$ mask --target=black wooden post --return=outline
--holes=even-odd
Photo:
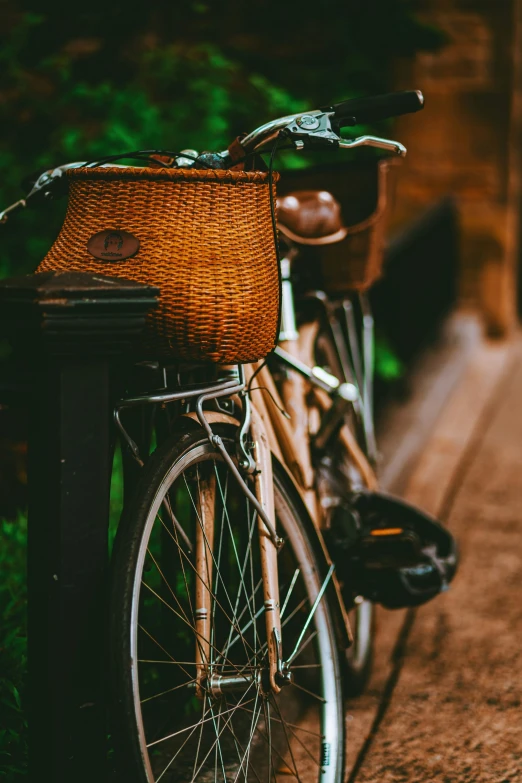
[[[146,314],[155,304],[156,289],[125,281],[79,273],[51,272],[7,280],[0,285],[0,308],[3,332],[12,340],[18,359],[30,365],[28,568],[29,698],[30,779],[57,782],[103,781],[106,777],[106,686],[107,669],[105,619],[108,556],[107,537],[109,504],[111,416],[112,408],[111,382],[143,327]]]

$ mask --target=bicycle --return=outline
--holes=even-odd
[[[371,462],[375,454],[371,414],[371,324],[367,312],[363,376],[352,325],[343,330],[329,299],[316,293],[312,298],[324,312],[296,326],[289,254],[282,261],[282,310],[280,342],[267,362],[243,366],[189,366],[149,361],[139,363],[115,409],[115,423],[125,449],[127,469],[126,503],[114,546],[110,610],[111,672],[114,688],[114,728],[124,765],[132,780],[277,780],[279,776],[336,783],[343,779],[345,738],[343,693],[344,667],[348,665],[353,690],[362,688],[371,656],[371,586],[360,593],[348,577],[342,589],[335,572],[335,536],[328,552],[323,531],[346,527],[348,514],[354,521],[377,484]],[[173,157],[173,166],[227,168],[265,150],[283,142],[302,148],[374,146],[402,156],[406,151],[400,143],[372,136],[343,140],[339,127],[420,109],[423,97],[417,92],[340,103],[325,110],[289,116],[264,125],[242,139],[236,159],[228,152],[198,155],[190,150]],[[361,563],[361,542],[374,553],[373,545],[388,536],[417,554],[410,561],[418,566],[420,543],[406,530],[374,523],[367,536],[357,526],[355,562]],[[445,539],[437,563],[439,582],[417,583],[418,602],[437,593],[452,576],[456,560]],[[35,183],[34,193],[47,192],[75,162],[43,174]],[[352,640],[347,610],[354,610],[360,643],[351,659],[345,656]],[[129,416],[133,411],[148,410],[148,426],[138,435]],[[149,457],[152,434],[156,433],[157,447]],[[332,521],[332,509],[340,509],[341,520]],[[443,554],[450,565],[442,574]],[[292,406],[291,424],[285,411]]]

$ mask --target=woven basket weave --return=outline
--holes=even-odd
[[[325,290],[341,295],[347,294],[351,291],[364,291],[371,287],[382,275],[385,249],[388,211],[388,192],[387,183],[389,167],[387,161],[380,161],[377,170],[377,202],[374,212],[363,221],[347,226],[349,232],[342,241],[332,245],[326,245],[321,248],[321,264]]]
[[[69,202],[66,216],[60,234],[37,271],[70,270],[109,275],[158,286],[161,290],[159,307],[149,316],[148,328],[158,354],[195,362],[243,363],[262,359],[275,346],[279,316],[279,278],[277,256],[271,216],[268,175],[260,172],[100,167],[69,170]],[[86,248],[91,236],[105,230],[129,232],[140,242],[139,250],[133,257],[111,262],[96,259]]]
[[[347,236],[341,242],[320,248],[324,290],[339,295],[345,295],[354,290],[366,291],[382,276],[386,241],[387,218],[389,211],[389,189],[388,185],[389,163],[384,159],[377,164],[377,200],[374,211],[364,220],[354,224],[347,221]]]
[[[331,193],[341,205],[342,221],[347,230],[346,238],[330,245],[302,248],[301,261],[312,287],[320,287],[333,297],[348,295],[353,291],[365,291],[382,275],[383,269],[389,217],[393,209],[395,186],[395,171],[399,160],[386,158],[328,165],[323,165],[307,170],[296,170],[283,172],[278,189],[278,196],[301,190],[325,190]]]

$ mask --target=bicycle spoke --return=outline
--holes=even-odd
[[[263,605],[256,613],[253,619],[249,621],[233,639],[228,646],[227,655],[231,648],[252,625],[255,619],[256,619],[263,614],[265,610]]]
[[[296,607],[292,611],[290,615],[288,615],[282,623],[282,627],[283,627],[289,623],[293,618],[302,608],[308,602],[308,598],[303,598]]]
[[[290,754],[292,760],[293,766],[297,773],[297,767],[294,756],[292,748],[288,738],[288,734],[286,729],[286,725],[283,719],[280,711],[277,704],[276,700],[274,700],[274,706],[276,709],[281,720],[281,724],[283,725],[283,729],[284,731],[287,744]]]
[[[219,574],[222,587],[231,609],[233,614],[234,615],[234,607],[232,601],[221,577],[219,570],[216,571],[216,576]],[[202,522],[200,518],[198,513],[196,504],[191,493],[185,476],[184,475],[185,484],[190,497],[191,502],[197,516],[199,524],[202,525]],[[236,628],[237,624],[237,620],[233,615],[233,619],[227,618]],[[243,636],[242,638],[243,644],[248,646],[253,653],[254,651],[250,644],[247,643]],[[197,572],[193,564],[191,564],[194,569],[196,574],[198,578],[201,578]],[[215,566],[215,558],[212,552],[211,555]],[[220,607],[225,614],[225,610],[220,606]],[[203,535],[205,536],[204,530]],[[233,535],[232,538],[233,541]]]
[[[196,665],[196,661],[178,661],[173,659],[168,661],[163,660],[145,659],[137,658],[139,663],[161,664],[178,665],[176,666],[187,665]]]
[[[238,747],[244,757],[246,752],[233,729],[229,724],[228,730],[232,736],[236,745],[236,750]],[[248,761],[247,768],[247,773],[249,767],[259,783],[262,783],[260,778],[250,761]],[[242,710],[244,709],[254,716],[255,714],[255,710],[248,710],[242,706],[238,706],[238,710]],[[239,769],[236,777],[232,783],[236,783],[240,771]],[[258,717],[262,708],[261,705],[258,709]],[[241,755],[238,750],[238,755],[241,759]],[[257,718],[255,722],[255,725],[257,725]],[[249,741],[251,742],[251,738]]]
[[[164,575],[156,560],[152,554],[149,548],[147,548],[147,552],[154,564],[157,570],[168,589],[174,600],[178,605],[180,610],[183,614],[187,622],[191,622],[188,617],[179,600],[173,591],[168,581]]]
[[[309,734],[318,738],[323,741],[325,735],[313,731],[309,729],[306,729],[296,724],[290,723],[286,720],[286,725],[292,728]],[[246,712],[251,713],[252,711],[251,709],[242,706],[241,709]],[[276,718],[272,717],[272,721],[279,722],[283,722]]]
[[[319,701],[323,703],[327,703],[327,700],[321,696],[311,691],[304,687],[305,686],[300,685],[294,681],[294,682],[291,683],[291,687],[295,687],[304,692],[308,694]]]
[[[214,748],[214,744],[219,741],[219,739],[227,727],[230,721],[231,721],[236,710],[239,705],[235,705],[237,706],[231,710],[232,713],[225,723],[221,729],[218,737],[216,737],[215,743],[213,744],[207,753],[200,766],[193,777],[191,783],[194,783],[203,765],[208,757],[211,753]],[[252,686],[250,686],[245,693],[242,698],[246,696]],[[227,711],[221,713],[223,716]],[[249,700],[253,701],[254,699]]]
[[[292,670],[303,669],[322,668],[322,664],[306,664],[298,665],[292,664]]]
[[[300,569],[296,569],[293,576],[291,584],[290,584],[288,592],[282,607],[280,614],[280,618],[282,619],[284,614],[290,598],[294,587],[298,577],[300,573]]]
[[[173,527],[181,536],[185,543],[187,547],[189,552],[193,552],[193,545],[184,530],[182,526],[177,519],[173,512],[171,505],[170,500],[167,493],[163,501],[163,505],[165,508],[171,520]]]
[[[201,725],[202,723],[206,723],[213,719],[212,717],[199,721],[192,725],[179,730],[168,735],[162,738],[147,744],[147,748],[152,747],[175,737]],[[232,710],[228,710],[221,714],[233,712],[235,708],[230,709]],[[255,700],[253,697],[247,704]]]
[[[308,601],[308,598],[303,598],[300,603],[296,606],[290,615],[282,622],[281,627],[284,628],[293,618]],[[264,642],[262,646],[258,652],[263,652],[267,647],[267,642]]]
[[[290,664],[297,655],[301,642],[308,627],[311,622],[324,593],[333,573],[335,566],[336,565],[332,564],[311,609],[294,649],[294,650],[287,660],[287,664]]]
[[[317,760],[312,754],[309,749],[300,739],[292,729],[290,725],[284,720],[276,700],[274,698],[274,706],[276,709],[283,727],[294,765],[295,768],[297,768],[295,762],[293,754],[286,730],[288,727],[292,734],[295,739],[305,751],[312,761],[315,764],[319,767]]]
[[[142,582],[143,586],[144,586],[176,616],[191,629],[192,632],[197,636],[203,638],[196,628],[190,625],[190,623],[181,615],[166,601],[153,590],[146,582]],[[239,674],[240,672],[239,668],[230,662],[227,661]]]
[[[169,591],[182,612],[185,618],[188,623],[190,622],[179,600],[173,591],[168,581],[164,575],[161,569],[156,561],[149,548],[147,548],[147,552],[152,560],[162,579],[165,583]],[[196,642],[201,652],[202,648],[202,643],[198,636],[196,636]]]
[[[195,624],[195,617],[191,599],[191,595],[182,557],[181,559],[180,557],[185,589],[187,596],[192,619],[193,624]],[[163,527],[168,532],[170,536],[175,542],[179,552],[186,554],[181,546],[180,546],[178,538],[178,531],[177,526],[173,524],[174,536],[163,521],[158,512],[158,516]],[[173,518],[174,518],[169,491],[165,496],[165,500]]]
[[[256,710],[257,702],[259,699],[259,691],[256,696],[256,701],[253,708],[250,729],[250,733],[246,750],[243,755],[238,772],[234,781],[234,783],[238,780],[241,771],[246,760],[245,782],[248,773],[250,753],[253,738],[261,712],[262,704],[260,704],[256,718]],[[257,778],[257,774],[255,773]]]
[[[279,757],[285,766],[289,769],[288,761],[277,749],[272,747],[271,732],[271,725],[270,720],[267,720],[267,713],[269,716],[269,711],[266,707],[269,703],[268,699],[265,699],[265,722],[267,725],[267,734],[260,730],[259,735],[264,739],[268,746],[269,760],[269,774],[268,783],[271,783],[271,778],[272,774],[277,783],[277,779],[273,765],[272,750]],[[293,775],[300,781],[297,769],[294,769]]]
[[[229,516],[225,503],[223,503],[224,512],[228,527],[238,570],[239,571],[240,585],[244,593],[247,607],[254,625],[255,637],[257,637],[257,632],[254,620],[250,606],[250,601],[244,579],[244,569],[242,570]],[[216,479],[221,496],[223,501],[223,493],[220,480],[215,465],[214,467]],[[251,542],[254,523],[257,515],[254,515],[250,529],[249,543]],[[238,590],[238,597],[236,603],[236,610],[239,599],[241,590]],[[245,558],[245,568],[246,566],[246,556]],[[228,655],[226,651],[224,655]],[[246,550],[249,551],[250,547]]]
[[[192,730],[188,737],[186,738],[180,747],[164,769],[163,770],[157,779],[157,783],[158,783],[168,770],[174,762],[193,735],[197,729],[200,724],[198,723],[192,727]]]
[[[221,749],[220,743],[217,743],[215,749],[214,777],[215,783],[217,783],[217,764],[218,750],[223,774],[223,781],[226,782],[226,771]],[[216,723],[215,718],[213,722],[215,732],[217,737],[219,737],[219,728],[221,720],[221,715],[222,713],[221,706],[218,715],[218,723],[216,728]],[[211,714],[214,715],[213,709]]]
[[[183,683],[166,690],[154,695],[141,700],[142,705],[143,704],[152,700],[160,697],[177,690],[181,688],[187,688],[196,681],[194,677],[193,679],[186,683]]]
[[[301,646],[295,653],[293,656],[293,660],[295,660],[302,652],[308,645],[317,635],[318,631],[313,631],[310,635]]]
[[[216,597],[216,593],[212,592],[211,595],[215,603],[220,609],[223,613],[226,619],[231,623],[232,623],[234,628],[239,632],[241,631],[237,626],[228,615],[228,614]],[[180,552],[181,556],[182,554],[182,558],[186,558],[188,563],[193,570],[197,578],[201,580],[201,576],[198,573],[195,567],[188,558],[188,556],[181,549]],[[220,652],[218,649],[214,647],[214,648],[219,654]],[[253,651],[252,647],[249,648],[254,652]],[[167,527],[167,531],[170,532]]]
[[[250,562],[252,568],[252,539],[255,528],[257,513],[254,511],[249,531],[248,543],[242,570],[241,582],[244,586],[244,575]],[[245,588],[246,603],[241,613],[241,618],[245,611],[249,610],[252,618],[250,622],[242,631],[243,635],[247,628],[254,624],[254,650],[256,646],[256,643],[259,639],[255,625],[255,620],[257,616],[254,609],[253,617],[250,608],[251,601],[254,602],[254,592],[250,599]],[[230,642],[233,630],[231,626],[226,647],[224,653],[225,657],[229,654]],[[240,591],[238,591],[234,613],[237,617],[237,611],[240,599]],[[249,503],[247,498],[247,519],[250,516],[248,512],[249,507]],[[240,620],[238,616],[237,620],[238,624]]]
[[[199,754],[200,750],[204,723],[203,725],[203,721],[200,726],[200,729],[198,741],[196,753],[194,761],[193,772],[193,781],[195,778],[197,763],[199,758]],[[205,694],[203,705],[203,710],[205,713],[205,706],[207,702],[207,695]],[[212,707],[210,707],[210,711],[213,718]]]
[[[259,589],[262,585],[262,579],[260,579],[257,584],[253,592],[252,597],[254,598]],[[229,645],[229,649],[237,642],[240,637],[240,634],[237,634],[232,640]],[[241,629],[241,633],[245,633],[252,624],[252,619]],[[236,620],[240,621],[247,610],[247,607],[245,606]],[[262,606],[256,613],[254,616],[256,618],[262,614],[264,610],[264,606]]]
[[[141,625],[139,625],[140,630],[144,633],[171,659],[170,663],[174,663],[182,667],[183,662],[176,661],[173,656],[172,657],[168,651]],[[187,676],[190,677],[189,673],[184,669],[182,669]]]

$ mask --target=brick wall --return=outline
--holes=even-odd
[[[402,225],[432,202],[449,193],[455,195],[459,206],[461,230],[460,300],[465,305],[481,309],[490,334],[505,334],[516,322],[516,284],[519,248],[520,193],[522,130],[521,104],[522,84],[522,0],[417,0],[416,5],[420,17],[446,31],[449,44],[438,53],[418,55],[414,63],[398,63],[397,83],[399,88],[421,88],[426,95],[426,109],[418,114],[397,121],[396,136],[408,146],[409,154],[399,178],[394,226]]]

